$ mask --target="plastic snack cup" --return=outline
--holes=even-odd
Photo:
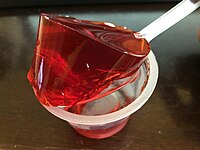
[[[150,52],[140,69],[139,77],[133,82],[126,85],[122,88],[118,90],[111,94],[97,100],[87,103],[83,109],[81,114],[72,113],[60,108],[43,105],[46,109],[54,115],[66,121],[80,134],[86,137],[97,139],[106,138],[111,136],[119,132],[127,123],[131,115],[135,113],[139,109],[147,102],[155,89],[158,77],[158,67],[157,62],[154,55],[152,51]],[[120,103],[125,106],[120,109],[113,112],[113,111]],[[126,103],[127,99],[132,99],[131,103],[124,105]]]

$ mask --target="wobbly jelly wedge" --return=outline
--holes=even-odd
[[[70,17],[41,14],[38,31],[36,47],[35,46],[34,56],[31,67],[28,73],[28,79],[30,82],[39,101],[44,105],[59,107],[67,109],[73,106],[86,103],[102,97],[111,93],[122,87],[126,84],[135,80],[139,74],[139,69],[148,54],[150,50],[149,43],[144,38],[136,36],[136,32],[114,24],[105,22],[97,22],[85,20],[81,20]]]

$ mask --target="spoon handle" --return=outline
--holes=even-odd
[[[159,35],[160,34],[172,26],[185,17],[191,13],[195,10],[200,6],[200,0],[183,0],[178,4],[163,15],[147,26],[140,31],[140,34],[149,42]]]

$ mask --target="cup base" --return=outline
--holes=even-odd
[[[102,139],[110,137],[115,134],[116,134],[124,128],[124,127],[127,123],[130,118],[131,117],[128,117],[119,123],[111,127],[106,129],[90,130],[78,128],[74,126],[71,125],[77,132],[83,136],[88,137],[86,138],[98,139]]]

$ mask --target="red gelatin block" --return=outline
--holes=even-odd
[[[77,19],[69,17],[57,16],[42,14],[40,18],[40,22],[38,30],[37,40],[37,44],[35,48],[33,62],[28,74],[28,79],[30,82],[39,101],[44,105],[60,107],[67,109],[78,104],[82,104],[99,98],[108,94],[120,88],[124,85],[134,80],[137,76],[137,72],[150,50],[149,43],[143,38],[137,38],[133,35],[137,32],[105,22],[97,22]]]

